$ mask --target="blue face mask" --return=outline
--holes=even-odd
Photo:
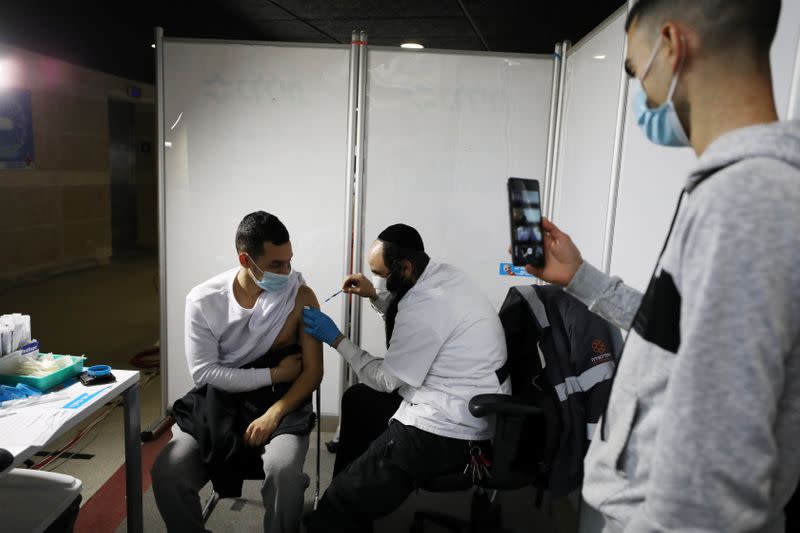
[[[255,268],[256,268],[262,272],[262,276],[260,280],[253,275],[252,270],[250,273],[253,280],[262,290],[273,293],[278,293],[283,291],[288,284],[290,276],[287,274],[278,274],[266,271],[262,271],[248,255],[248,258]]]
[[[689,146],[690,141],[679,119],[672,99],[677,83],[682,63],[672,78],[666,103],[652,109],[648,107],[647,102],[648,97],[643,87],[642,83],[649,72],[657,53],[660,48],[660,44],[656,44],[641,79],[633,79],[636,86],[634,100],[634,109],[637,121],[645,136],[653,143],[664,146],[678,147]]]

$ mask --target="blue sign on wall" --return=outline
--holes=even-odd
[[[511,263],[500,262],[499,267],[499,274],[502,276],[532,277],[534,277],[526,271],[523,266],[515,266]]]
[[[34,153],[31,96],[30,91],[18,89],[5,89],[0,91],[0,168],[32,168]]]

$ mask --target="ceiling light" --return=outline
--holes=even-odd
[[[597,60],[602,60],[606,58],[606,55],[602,54],[600,55],[596,55],[592,57]]]
[[[421,44],[412,42],[401,43],[401,48],[412,49],[422,49],[425,47]]]
[[[151,43],[151,48],[155,49],[156,46],[155,43]]]

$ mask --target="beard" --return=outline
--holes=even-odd
[[[385,319],[386,347],[389,348],[395,324],[399,304],[403,297],[414,287],[416,283],[401,276],[399,272],[392,272],[387,280],[387,289],[393,294],[393,298],[386,312]]]

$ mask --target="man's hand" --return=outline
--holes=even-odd
[[[539,268],[529,265],[525,267],[527,272],[547,282],[562,286],[568,285],[583,262],[582,256],[570,237],[546,218],[542,218],[543,240],[543,245],[545,257],[545,267]]]
[[[344,281],[342,289],[346,294],[352,294],[373,300],[377,298],[377,292],[371,281],[361,273],[359,273],[348,276]]]
[[[243,438],[246,445],[253,447],[258,447],[263,445],[267,442],[274,432],[282,419],[282,415],[273,406],[263,415],[252,422],[246,430]]]
[[[343,338],[342,334],[331,318],[318,309],[309,307],[304,309],[303,316],[305,327],[304,331],[318,340],[336,348]]]
[[[301,374],[303,369],[302,360],[302,354],[297,354],[295,355],[290,355],[282,359],[276,367],[270,369],[272,381],[273,384],[286,383],[292,383]]]

